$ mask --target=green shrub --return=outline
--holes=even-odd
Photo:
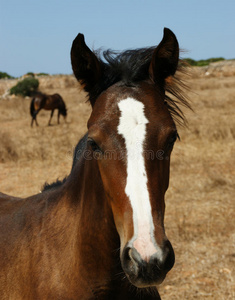
[[[28,72],[26,75],[33,77],[35,77],[34,73],[32,72]]]
[[[5,79],[3,78],[12,79],[15,78],[11,76],[5,72],[0,72],[0,79]]]
[[[199,60],[197,61],[190,58],[187,58],[183,60],[186,61],[189,65],[194,66],[206,66],[213,62],[222,61],[225,59],[221,57],[217,57],[219,58],[212,58],[205,60]]]
[[[20,95],[24,97],[27,96],[31,96],[32,92],[36,91],[39,85],[39,81],[36,79],[32,77],[31,78],[29,77],[30,78],[26,78],[23,80],[18,82],[15,86],[10,89],[10,94]]]
[[[40,76],[48,76],[50,74],[46,73],[41,72],[43,73],[39,73],[37,74],[38,78]]]

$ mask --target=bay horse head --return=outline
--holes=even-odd
[[[168,271],[173,267],[175,258],[173,249],[164,229],[165,197],[169,182],[170,155],[178,135],[173,115],[182,116],[177,104],[166,94],[169,90],[176,98],[180,94],[174,87],[174,76],[178,67],[179,57],[179,48],[177,40],[173,32],[165,27],[163,39],[157,47],[125,51],[118,54],[109,50],[103,53],[103,57],[89,49],[82,34],[78,34],[73,43],[71,51],[71,59],[73,71],[77,79],[88,94],[89,101],[92,107],[92,112],[88,122],[88,142],[90,151],[97,162],[100,175],[108,204],[112,212],[117,232],[120,238],[120,258],[122,268],[130,282],[135,286],[141,288],[155,286],[163,281]]]

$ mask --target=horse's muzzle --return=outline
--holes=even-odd
[[[175,261],[175,257],[173,249],[171,243],[167,240],[164,245],[160,254],[157,252],[151,256],[148,262],[142,259],[140,255],[137,250],[133,247],[126,246],[123,250],[122,256],[121,257],[122,267],[128,278],[130,282],[134,285],[139,288],[144,288],[154,286],[161,283],[165,278],[167,273],[173,266]]]

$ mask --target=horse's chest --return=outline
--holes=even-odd
[[[35,110],[39,110],[41,105],[41,99],[39,98],[35,98],[34,104],[34,108]]]

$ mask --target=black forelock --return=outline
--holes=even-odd
[[[127,50],[122,52],[115,51],[110,49],[102,52],[97,50],[95,53],[100,63],[102,70],[102,76],[97,84],[93,88],[89,93],[89,99],[91,103],[105,90],[114,84],[118,82],[122,82],[123,84],[130,85],[136,84],[137,82],[142,81],[148,79],[148,71],[151,60],[155,47],[151,47],[147,48],[143,48],[131,50]]]
[[[156,47],[150,47],[146,48],[141,48],[120,52],[112,50],[100,51],[94,51],[100,63],[102,70],[102,76],[99,81],[89,92],[89,102],[94,103],[97,97],[105,90],[117,82],[121,82],[126,85],[131,86],[136,84],[141,81],[149,79],[149,68],[153,53]],[[186,121],[183,113],[180,107],[182,105],[191,109],[184,92],[187,88],[181,80],[181,74],[187,73],[187,65],[180,59],[177,70],[179,75],[176,74],[172,77],[171,84],[166,83],[164,87],[166,92],[165,100],[171,114],[175,121],[182,124]]]

